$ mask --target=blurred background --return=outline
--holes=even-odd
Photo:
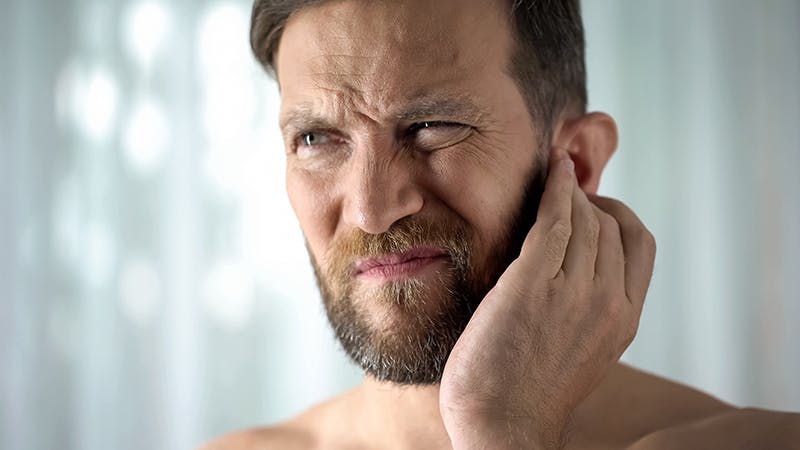
[[[278,93],[250,56],[248,44],[249,1],[127,0],[2,0],[0,15],[0,449],[189,449],[222,432],[281,420],[360,381],[359,372],[346,361],[326,323],[296,221],[284,195],[282,145],[277,130]],[[698,387],[735,404],[800,411],[800,89],[800,2],[788,0],[585,1],[590,107],[611,113],[619,122],[621,145],[604,178],[600,192],[626,201],[653,231],[659,243],[656,270],[637,339],[623,358],[631,364]]]

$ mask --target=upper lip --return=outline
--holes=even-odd
[[[377,267],[401,264],[415,259],[441,257],[448,254],[441,249],[434,247],[418,247],[401,253],[391,253],[378,258],[372,258],[357,260],[354,269],[355,275]]]

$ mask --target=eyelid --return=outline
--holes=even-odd
[[[408,129],[409,144],[421,150],[430,151],[434,151],[453,146],[463,141],[469,137],[475,129],[475,127],[458,122],[442,121],[424,121],[413,124]]]
[[[412,124],[408,127],[408,133],[414,133],[420,130],[428,128],[443,127],[468,127],[470,126],[457,122],[442,120],[432,120],[430,121],[424,121],[416,122]]]

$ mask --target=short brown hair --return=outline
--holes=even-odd
[[[587,99],[584,54],[584,35],[579,0],[510,0],[510,7],[515,44],[509,69],[525,98],[529,112],[534,119],[542,122],[547,133],[557,115],[566,107],[576,108],[579,112],[585,112]],[[269,74],[275,75],[274,57],[285,25],[291,15],[302,8],[319,3],[324,0],[255,0],[252,11],[250,41],[254,55]]]

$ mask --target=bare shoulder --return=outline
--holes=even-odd
[[[800,449],[800,414],[778,412],[749,408],[738,408],[696,389],[619,363],[608,375],[589,398],[576,417],[584,432],[581,437],[602,437],[604,442],[616,442],[616,448],[627,448],[631,450],[664,450],[693,448],[714,449]]]
[[[314,406],[301,414],[285,422],[275,425],[238,431],[218,438],[197,450],[269,450],[273,449],[302,450],[328,448],[352,448],[357,447],[348,440],[353,435],[342,436],[342,431],[349,428],[344,421],[347,416],[343,411],[347,411],[352,403],[352,398],[356,390],[354,389]]]
[[[771,411],[751,408],[741,408],[653,432],[631,445],[628,450],[674,450],[692,448],[737,450],[769,450],[773,449],[790,450],[800,450],[800,414],[795,413]]]
[[[302,450],[317,448],[318,447],[313,430],[290,423],[273,426],[243,430],[231,433],[218,438],[202,446],[199,450],[269,450],[273,449]]]
[[[575,438],[582,442],[594,442],[598,440],[615,443],[617,449],[657,430],[727,412],[733,407],[709,395],[691,388],[622,364],[613,367],[593,392],[573,414]]]

